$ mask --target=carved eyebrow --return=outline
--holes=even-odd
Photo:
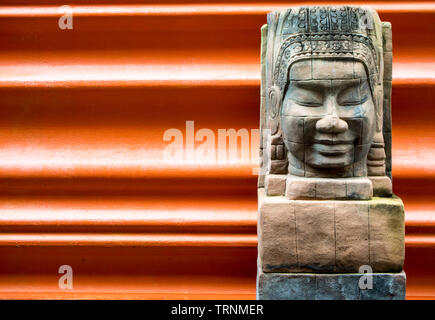
[[[338,88],[342,90],[348,89],[352,87],[357,87],[361,85],[360,79],[350,79],[346,80],[303,80],[291,81],[292,85],[298,88],[312,90],[321,90],[332,86],[333,87]]]
[[[351,87],[357,87],[361,85],[360,79],[350,79],[348,80],[341,80],[338,82],[332,81],[332,85],[335,87],[339,87],[342,89],[347,89]]]
[[[331,85],[330,80],[299,80],[297,81],[292,81],[292,84],[296,87],[304,89],[317,89],[320,87],[324,88],[329,86]]]

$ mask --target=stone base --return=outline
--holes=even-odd
[[[259,269],[257,276],[257,300],[404,300],[406,288],[406,276],[404,272],[396,273],[383,273],[361,274],[357,273],[349,274],[320,274],[286,273],[264,273]],[[360,289],[360,283],[368,285],[369,281],[364,281],[372,275],[372,288]]]
[[[259,207],[258,228],[258,241],[259,265],[264,272],[277,273],[285,272],[302,273],[357,273],[362,265],[369,265],[374,273],[400,272],[403,268],[405,250],[404,239],[405,223],[403,202],[398,198],[374,198],[370,200],[289,200],[281,196],[269,197],[264,194],[264,189],[260,188],[258,192]]]

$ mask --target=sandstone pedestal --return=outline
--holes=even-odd
[[[266,196],[264,188],[259,188],[258,195],[259,206],[258,229],[259,242],[258,251],[257,299],[311,300],[326,299],[353,300],[366,299],[397,300],[404,299],[405,295],[406,276],[403,270],[405,248],[404,241],[404,230],[405,226],[403,202],[395,196],[388,198],[374,198],[367,200],[290,200],[282,196]],[[362,289],[359,285],[361,278],[372,276],[373,289]],[[361,274],[361,268],[369,268],[372,274]]]
[[[405,223],[403,202],[398,198],[374,198],[367,200],[289,200],[281,196],[270,197],[265,195],[264,189],[260,188],[258,192],[259,209],[258,226],[258,243],[259,263],[264,272],[358,272],[361,265],[369,265],[374,272],[400,272],[403,268],[405,250],[404,239]]]

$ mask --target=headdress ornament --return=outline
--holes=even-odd
[[[278,25],[278,29],[275,34],[281,44],[277,48],[275,64],[273,71],[273,82],[283,93],[288,80],[288,72],[291,65],[298,60],[316,58],[347,58],[361,61],[366,67],[372,92],[376,92],[374,88],[382,83],[382,30],[378,28],[380,20],[376,12],[368,8],[344,6],[336,7],[300,7],[288,9],[282,16],[283,18]]]

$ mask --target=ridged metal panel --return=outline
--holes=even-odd
[[[164,4],[148,1],[69,1],[73,8],[73,30],[59,30],[58,25],[60,1],[21,1],[0,1],[0,230],[0,298],[246,298],[255,298],[256,250],[256,180],[250,164],[167,164],[162,161],[163,134],[166,129],[177,128],[184,131],[185,121],[194,120],[196,129],[211,128],[216,134],[219,128],[259,128],[259,69],[260,28],[267,12],[298,2],[184,2],[168,1]],[[392,22],[394,47],[393,94],[393,175],[395,192],[403,199],[406,209],[406,263],[408,298],[435,298],[435,214],[433,194],[435,187],[435,131],[433,126],[435,91],[434,31],[435,3],[430,1],[364,1],[379,11],[382,20]],[[58,267],[64,264],[72,265],[74,272],[74,288],[70,293],[58,288]]]

